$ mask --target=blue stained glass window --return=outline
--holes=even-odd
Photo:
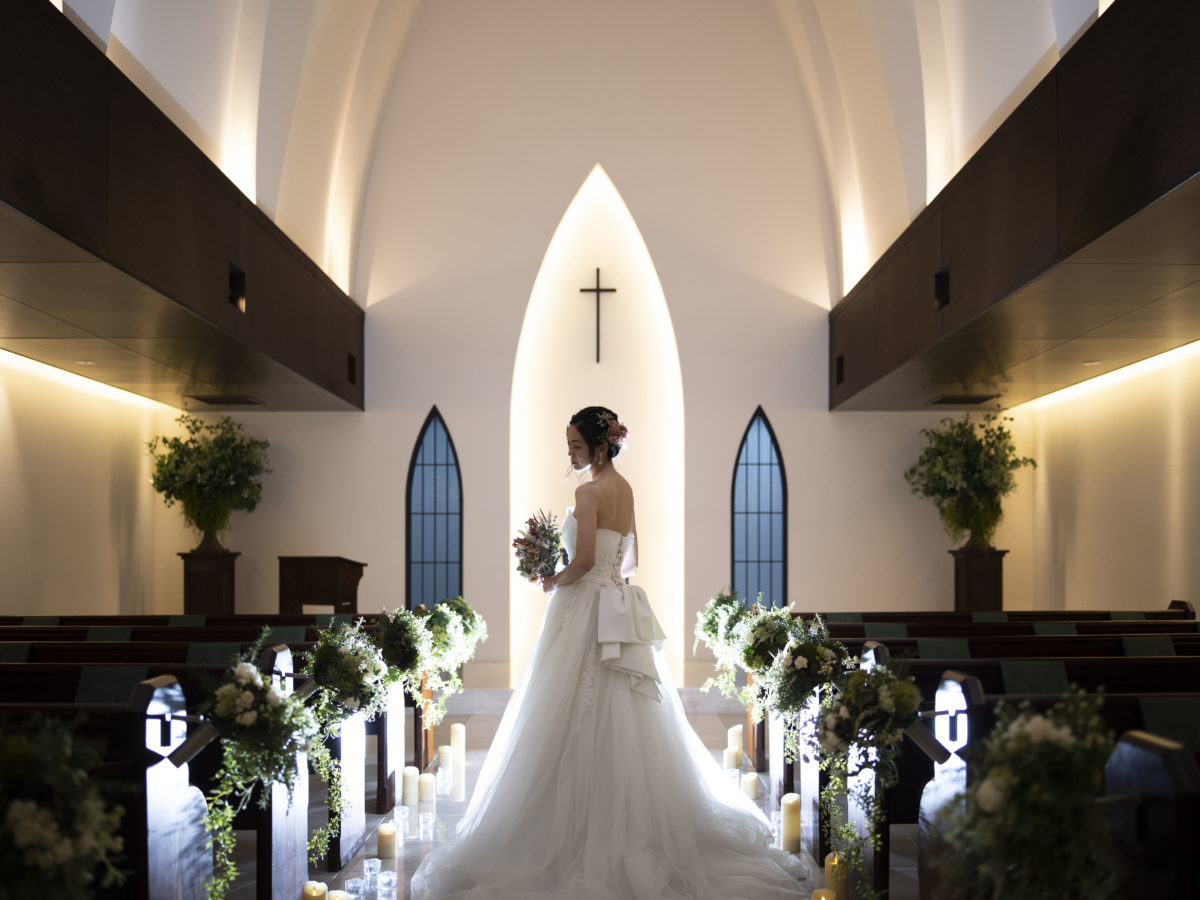
[[[427,418],[418,437],[409,469],[407,492],[408,507],[407,574],[407,608],[411,609],[421,603],[430,608],[439,601],[462,594],[462,504],[461,477],[454,445],[443,420],[435,405]]]
[[[753,604],[761,593],[765,604],[775,607],[787,605],[786,552],[786,504],[787,500],[786,479],[777,441],[763,410],[758,407],[743,437],[735,467],[731,494],[732,586],[740,598]]]

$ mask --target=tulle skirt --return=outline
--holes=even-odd
[[[630,675],[601,664],[596,638],[599,586],[582,580],[558,590],[551,598],[525,677],[508,705],[456,838],[430,851],[414,874],[411,885],[413,898],[480,900],[516,898],[578,898],[582,900],[624,900],[648,898],[807,898],[797,859],[770,846],[770,824],[721,769],[690,728],[660,653],[653,652],[661,689],[661,702],[631,689]]]

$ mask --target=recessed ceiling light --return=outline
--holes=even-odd
[[[89,359],[79,359],[75,362],[81,366],[94,366],[95,362]]]
[[[1082,363],[1083,366],[1097,366],[1101,364],[1101,360],[1087,360]]]

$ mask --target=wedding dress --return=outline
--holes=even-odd
[[[551,596],[527,670],[502,719],[457,836],[427,854],[412,878],[412,898],[471,900],[566,898],[582,900],[642,900],[646,898],[804,898],[797,860],[771,847],[769,822],[726,775],[689,726],[659,649],[664,636],[642,589],[623,582],[634,570],[633,536],[598,529],[594,567],[576,583],[558,588]],[[564,544],[573,557],[577,525],[569,509],[562,525]]]

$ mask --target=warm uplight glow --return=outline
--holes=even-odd
[[[843,280],[843,293],[848,292],[861,278],[869,268],[866,234],[861,205],[856,197],[851,201],[849,197],[841,206],[841,241]]]
[[[636,582],[644,587],[668,636],[664,651],[676,681],[681,680],[684,648],[684,424],[682,379],[674,330],[663,291],[646,245],[621,196],[600,166],[594,168],[569,206],[551,240],[533,286],[523,322],[514,368],[510,417],[510,513],[512,534],[539,507],[561,515],[573,502],[576,478],[563,476],[568,469],[565,430],[570,415],[585,405],[604,405],[613,408],[630,428],[629,442],[616,464],[635,488],[641,568]],[[513,571],[510,584],[510,651],[512,684],[519,683],[532,651],[545,601],[540,589],[521,580]],[[597,265],[604,286],[617,288],[601,300],[601,363],[595,363],[595,298],[579,289],[594,284]]]
[[[1095,393],[1102,390],[1182,362],[1200,354],[1200,340],[1167,352],[1079,383],[1012,408],[1021,409],[1042,410]],[[1088,365],[1091,361],[1083,363]]]
[[[0,350],[0,381],[6,371],[21,373],[34,376],[64,387],[91,394],[106,399],[146,409],[171,408],[158,402],[45,364],[4,350]],[[94,365],[90,360],[78,360],[80,365]]]

